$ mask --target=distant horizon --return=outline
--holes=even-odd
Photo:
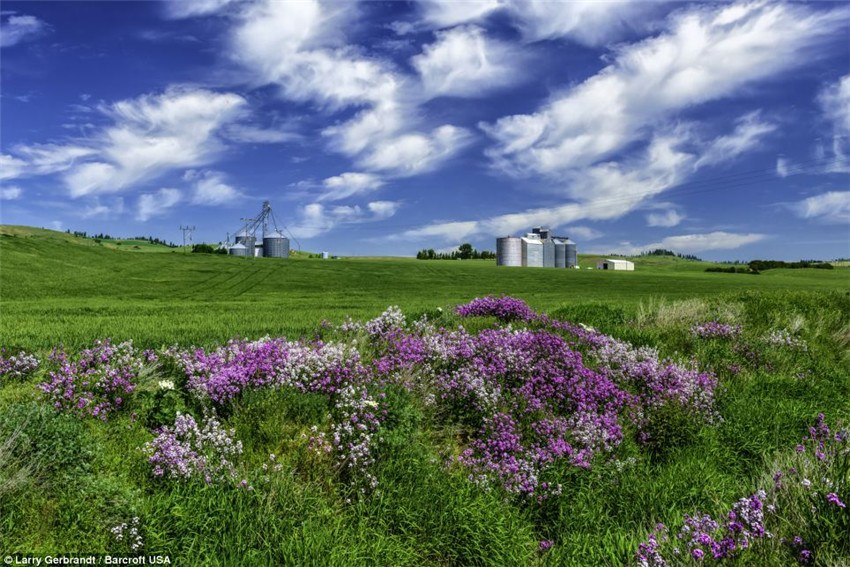
[[[7,1],[0,12],[3,93],[0,97],[0,222],[90,232],[151,232],[177,243],[181,225],[195,225],[197,239],[220,242],[270,200],[279,221],[307,248],[344,256],[408,256],[423,248],[446,249],[468,242],[480,250],[494,250],[495,238],[544,225],[575,240],[584,253],[632,256],[657,247],[714,261],[849,257],[850,245],[850,6],[837,3],[689,2],[547,2],[535,0],[421,0],[417,2],[371,2],[243,0],[164,0],[159,2]]]
[[[100,234],[105,234],[104,239],[115,240],[144,240],[150,238],[156,239],[166,245],[172,244],[179,248],[187,247],[197,244],[217,245],[226,244],[222,241],[194,241],[190,244],[185,245],[176,241],[162,238],[152,234],[147,235],[117,236],[112,233],[81,231],[70,228],[59,230],[44,226],[16,225],[2,224],[1,226],[19,226],[23,228],[33,228],[66,234],[85,233],[85,238],[94,239]],[[652,253],[658,250],[664,250],[673,253],[672,257],[688,260],[704,262],[725,263],[747,263],[755,261],[772,261],[778,259],[762,257],[739,260],[729,260],[721,259],[709,260],[702,258],[695,254],[680,253],[675,250],[661,249],[656,248],[635,254],[627,254],[616,252],[601,253],[597,252],[582,252],[579,248],[577,254],[581,256],[618,257],[633,258],[655,256],[663,257],[672,255],[658,255]],[[410,254],[333,254],[339,257],[380,257],[416,259],[416,253]],[[850,257],[821,258],[806,257],[790,260],[782,260],[788,262],[818,262],[822,263],[850,261]],[[449,252],[458,249],[442,247],[438,249],[431,246],[427,246],[416,251],[432,249],[438,252],[441,250]],[[304,253],[317,254],[322,250],[312,250],[308,251],[293,249],[293,251]],[[495,252],[495,241],[492,249],[474,247],[479,251],[487,250]]]

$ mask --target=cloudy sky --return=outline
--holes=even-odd
[[[123,235],[152,235],[180,242],[179,225],[196,225],[195,241],[218,242],[270,200],[277,219],[308,249],[343,254],[414,254],[420,248],[449,248],[468,241],[480,249],[495,249],[495,238],[546,224],[578,242],[579,252],[637,252],[659,246],[709,259],[850,257],[850,5],[839,2],[548,2],[517,0],[390,2],[243,0],[177,0],[160,2],[3,2],[1,20],[0,215],[2,222]]]

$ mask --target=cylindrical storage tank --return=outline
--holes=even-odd
[[[238,233],[235,237],[235,243],[240,244],[245,244],[247,239],[251,237],[251,234],[248,232],[243,230],[243,231]]]
[[[555,241],[555,268],[566,268],[566,243],[563,241],[557,240],[559,241]]]
[[[568,239],[565,241],[566,251],[566,268],[577,268],[577,248],[575,243]]]
[[[543,267],[543,243],[538,238],[521,238],[522,244],[522,266],[527,267]]]
[[[245,255],[254,256],[255,253],[256,239],[254,236],[248,236],[243,238],[241,242],[249,252]]]
[[[543,242],[543,267],[555,267],[555,244],[553,240],[549,239],[545,239]]]
[[[522,245],[521,238],[510,236],[508,237],[497,238],[496,245],[496,260],[497,266],[509,266],[522,267]]]
[[[235,256],[248,257],[248,248],[244,244],[240,243],[236,243],[228,249],[229,254]]]
[[[284,258],[288,258],[290,249],[289,239],[278,232],[274,232],[263,238],[263,254],[265,257]]]

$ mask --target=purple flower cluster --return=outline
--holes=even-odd
[[[228,403],[246,389],[256,389],[288,385],[303,391],[332,394],[348,384],[361,381],[365,373],[360,363],[360,356],[355,348],[337,344],[289,342],[282,338],[276,339],[265,338],[257,341],[231,341],[226,345],[208,353],[201,349],[176,354],[187,376],[187,388],[202,400],[208,399],[219,405]]]
[[[91,416],[106,420],[110,413],[120,408],[135,389],[135,379],[146,363],[146,357],[140,354],[129,341],[114,345],[108,339],[101,341],[96,341],[93,347],[82,351],[76,360],[70,360],[64,351],[56,350],[51,356],[51,362],[59,368],[48,373],[48,381],[39,385],[40,390],[45,393],[57,410],[70,411],[81,416]]]
[[[40,364],[40,360],[35,355],[21,351],[6,358],[6,353],[5,349],[0,349],[0,378],[22,379],[28,376],[37,370]]]
[[[466,304],[457,306],[455,310],[456,314],[464,317],[475,316],[479,316],[483,317],[490,316],[497,318],[501,321],[506,322],[517,320],[522,321],[530,321],[535,319],[537,315],[525,302],[519,299],[508,296],[495,297],[493,296],[488,296],[481,298],[476,298]]]
[[[242,453],[242,442],[234,440],[235,430],[224,430],[217,419],[209,416],[200,427],[191,415],[178,413],[173,427],[165,426],[158,430],[158,436],[141,448],[148,456],[148,460],[153,466],[153,476],[183,479],[201,478],[207,483],[234,481],[237,477],[235,466],[231,460]]]
[[[715,321],[711,321],[694,325],[691,329],[691,334],[702,339],[733,339],[739,337],[742,330],[740,325],[731,325]]]
[[[364,494],[376,488],[378,484],[377,478],[371,473],[371,467],[375,463],[374,450],[375,437],[381,425],[378,415],[379,404],[371,397],[366,389],[349,385],[339,391],[336,397],[334,410],[335,418],[332,427],[332,445],[337,465],[350,485],[358,489]]]

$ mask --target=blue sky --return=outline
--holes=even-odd
[[[495,238],[547,224],[578,242],[579,252],[630,253],[661,247],[710,259],[850,257],[850,6],[840,3],[545,2],[512,0],[393,2],[346,2],[255,0],[180,0],[160,2],[3,2],[0,35],[0,184],[1,222],[124,235],[148,234],[180,242],[179,225],[196,225],[195,241],[218,242],[270,199],[277,218],[306,249],[343,254],[413,255],[420,248],[448,249],[468,241],[480,249],[495,249]]]

